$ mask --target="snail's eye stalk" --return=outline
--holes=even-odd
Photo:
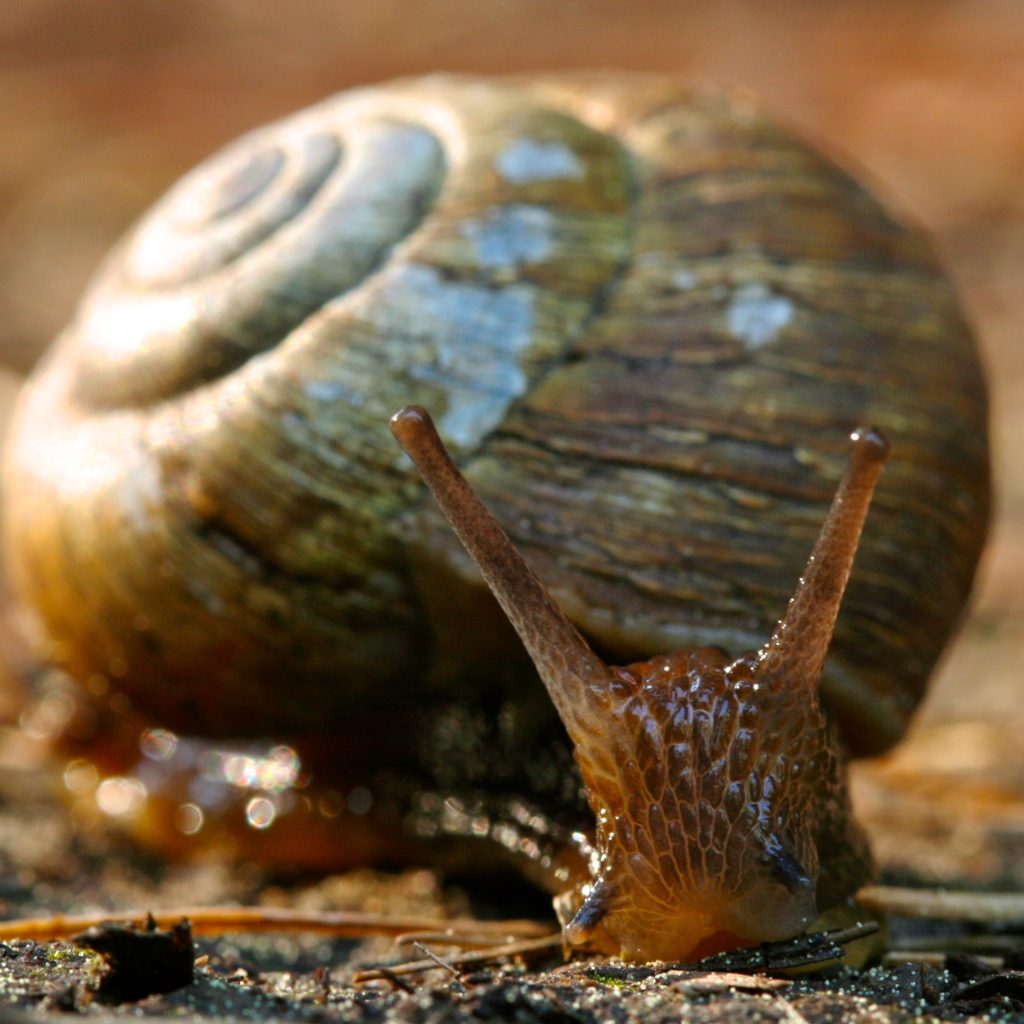
[[[393,435],[416,466],[440,508],[473,560],[527,649],[573,741],[578,746],[585,743],[604,715],[605,707],[601,697],[612,679],[611,670],[598,658],[556,604],[513,545],[502,528],[474,493],[446,450],[427,411],[417,406],[407,406],[392,417],[390,425]]]
[[[802,685],[816,690],[833,633],[838,613],[876,484],[889,454],[888,440],[874,428],[860,428],[851,435],[852,446],[849,461],[814,549],[784,616],[762,653],[757,675],[762,679],[784,681],[789,686]]]

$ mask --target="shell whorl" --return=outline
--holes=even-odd
[[[832,677],[861,746],[883,745],[897,736],[969,586],[986,516],[985,395],[972,342],[931,252],[838,169],[770,124],[746,103],[649,78],[494,81],[430,78],[344,94],[244,138],[187,176],[119,246],[23,401],[9,461],[8,545],[17,586],[76,675],[113,675],[142,706],[169,723],[214,732],[265,731],[264,697],[287,679],[290,699],[270,720],[284,729],[346,718],[352,700],[393,702],[428,637],[420,597],[411,581],[407,536],[413,521],[432,551],[459,555],[387,436],[388,415],[410,400],[430,407],[471,480],[580,626],[610,651],[634,656],[695,641],[756,648],[771,631],[812,542],[839,467],[846,429],[873,421],[893,436],[897,454],[877,499],[879,521],[868,530],[837,638]]]

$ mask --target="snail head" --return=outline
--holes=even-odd
[[[843,762],[817,697],[821,670],[874,486],[887,456],[888,444],[875,430],[855,432],[850,461],[804,575],[772,637],[762,649],[733,660],[716,648],[685,649],[625,667],[607,667],[570,623],[453,464],[424,409],[407,406],[392,419],[392,432],[412,459],[529,651],[569,734],[596,823],[589,878],[559,901],[569,905],[564,933],[569,944],[586,944],[631,959],[677,960],[798,934],[815,919],[820,904],[845,894],[867,870],[862,839],[849,818]],[[838,873],[822,850],[847,849]]]

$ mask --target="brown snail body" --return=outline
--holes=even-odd
[[[870,421],[899,442],[878,490],[825,671],[826,700],[851,751],[879,751],[898,739],[967,596],[986,529],[988,493],[985,389],[971,336],[929,247],[831,163],[767,122],[749,103],[652,78],[593,77],[504,81],[429,78],[345,94],[249,136],[190,175],[121,244],[23,398],[7,461],[6,547],[13,582],[49,655],[77,678],[117,692],[154,723],[211,736],[351,736],[328,746],[353,780],[384,764],[422,763],[416,723],[431,712],[441,735],[446,706],[473,704],[476,685],[496,707],[515,706],[519,731],[543,744],[543,691],[521,669],[503,620],[383,427],[392,411],[410,400],[432,408],[460,466],[580,630],[618,661],[696,644],[755,651],[772,632],[818,530],[840,469],[842,435]]]

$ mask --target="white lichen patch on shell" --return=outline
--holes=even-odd
[[[524,185],[547,181],[568,180],[581,180],[586,174],[585,168],[581,160],[571,148],[561,142],[544,142],[528,138],[520,138],[511,143],[499,153],[495,161],[496,169],[508,183],[515,185]]]
[[[698,277],[693,273],[685,269],[679,269],[673,273],[672,278],[673,285],[680,290],[689,290],[695,287],[698,283]]]
[[[793,302],[787,297],[773,293],[768,287],[760,283],[749,283],[741,286],[734,291],[726,313],[728,330],[750,350],[758,349],[774,340],[782,329],[792,320],[795,310]]]
[[[475,256],[482,267],[494,269],[514,269],[525,263],[537,263],[546,260],[554,249],[555,215],[545,207],[525,204],[515,204],[490,210],[482,219],[465,222],[459,230],[473,243]]]
[[[521,362],[534,339],[535,315],[534,311],[535,289],[525,284],[496,288],[445,279],[435,268],[411,264],[398,270],[405,313],[402,329],[433,348],[433,358],[422,359],[410,368],[413,377],[439,385],[445,393],[447,405],[439,420],[441,431],[458,445],[474,445],[501,422],[511,402],[524,393],[529,381]]]
[[[303,390],[307,398],[315,402],[329,404],[343,401],[357,407],[363,406],[366,402],[366,396],[353,388],[343,381],[335,379],[325,379],[313,378],[305,383]]]

